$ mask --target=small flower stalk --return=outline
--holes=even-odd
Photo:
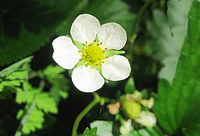
[[[130,75],[131,70],[130,65],[128,59],[121,55],[125,51],[120,51],[124,46],[127,40],[127,36],[125,31],[119,24],[115,23],[107,23],[101,26],[97,18],[91,15],[87,14],[82,14],[77,17],[74,21],[71,27],[70,34],[71,32],[71,37],[67,36],[61,36],[55,39],[52,44],[54,50],[53,55],[53,59],[62,67],[66,69],[73,69],[72,74],[72,81],[76,88],[83,92],[93,92],[101,88],[106,80],[117,81],[125,79]]]

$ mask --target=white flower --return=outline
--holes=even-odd
[[[133,130],[132,124],[132,120],[130,119],[128,120],[123,122],[124,124],[120,127],[120,131],[121,135],[125,136],[126,135],[132,130]]]
[[[154,114],[148,111],[143,111],[140,113],[140,117],[135,120],[137,122],[143,125],[144,126],[149,127],[153,127],[156,123],[156,118]]]
[[[65,36],[61,36],[55,39],[52,44],[54,49],[53,58],[60,66],[66,69],[73,69],[72,76],[72,82],[80,91],[85,92],[93,92],[101,88],[106,80],[110,80],[115,81],[122,80],[126,78],[130,75],[131,68],[129,63],[127,59],[119,54],[125,53],[122,51],[117,51],[123,48],[127,40],[127,36],[125,31],[119,24],[115,23],[108,23],[101,26],[99,21],[94,16],[87,14],[82,14],[77,17],[74,21],[71,27],[70,31],[72,38]]]

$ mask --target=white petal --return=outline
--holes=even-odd
[[[92,68],[88,66],[89,67],[82,66],[78,66],[80,67],[75,68],[72,73],[72,81],[76,87],[77,88],[81,91],[84,92],[93,92],[99,89],[103,86],[104,82],[104,79],[103,78],[95,68]]]
[[[71,27],[70,34],[71,32],[71,35],[75,41],[77,41],[81,43],[86,43],[86,41],[89,43],[93,42],[94,38],[95,40],[96,35],[100,28],[100,21],[99,23],[98,19],[91,15],[87,14],[81,14],[83,15],[79,15],[74,21]]]
[[[53,44],[54,53],[53,51],[53,56],[52,56],[56,63],[57,63],[62,67],[66,69],[72,69],[74,67],[81,57],[81,56],[78,52],[78,48],[74,45],[69,37],[63,36],[61,36],[57,38],[53,41],[52,46]]]
[[[153,127],[156,123],[156,118],[154,114],[148,111],[143,111],[141,112],[140,113],[140,117],[135,120],[137,122],[143,125],[144,126],[149,127]]]
[[[125,79],[130,75],[131,69],[128,59],[120,55],[115,55],[113,56],[108,58],[104,60],[104,63],[102,63],[102,73],[105,78],[109,80],[116,81]]]
[[[119,24],[115,23],[108,23],[103,25],[102,25],[100,30],[97,35],[99,42],[102,42],[105,47],[104,48],[110,49],[114,49],[119,50],[123,48],[126,42],[127,38],[126,32]]]

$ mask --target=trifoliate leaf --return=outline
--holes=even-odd
[[[37,94],[35,97],[36,103],[36,107],[37,105],[38,109],[42,110],[46,113],[50,112],[51,113],[58,113],[58,111],[56,103],[53,98],[48,95],[48,93],[39,93],[41,94]]]

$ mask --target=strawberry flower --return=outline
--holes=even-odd
[[[124,51],[118,51],[123,48],[127,40],[127,36],[125,31],[119,24],[115,23],[107,23],[101,26],[97,18],[91,15],[87,14],[80,14],[74,21],[71,27],[70,34],[71,32],[71,37],[67,36],[61,36],[55,39],[52,43],[54,51],[52,56],[56,63],[57,63],[62,67],[66,69],[73,69],[72,74],[72,81],[76,88],[83,92],[93,92],[101,88],[106,80],[117,81],[125,79],[130,75],[131,68],[129,62],[125,57],[120,55],[124,53]]]

